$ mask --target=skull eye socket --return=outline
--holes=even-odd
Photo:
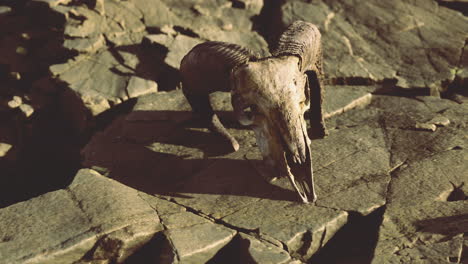
[[[242,109],[244,117],[249,120],[253,120],[253,112],[252,108],[254,108],[254,107],[252,104],[251,106],[247,106],[243,109]]]
[[[254,122],[255,117],[258,113],[258,109],[256,105],[246,105],[237,111],[236,112],[237,119],[238,119],[241,124],[245,126],[252,125]]]

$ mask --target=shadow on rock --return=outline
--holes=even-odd
[[[247,160],[245,155],[257,147],[246,147],[246,141],[253,140],[250,130],[229,129],[244,147],[237,152],[229,153],[227,144],[223,144],[222,139],[210,132],[194,120],[190,119],[191,113],[187,111],[136,111],[126,116],[122,117],[101,133],[96,134],[88,145],[83,149],[84,161],[84,166],[101,170],[110,177],[124,184],[146,193],[153,194],[170,195],[174,197],[188,197],[192,194],[204,194],[245,196],[276,200],[296,201],[296,195],[293,191],[271,184],[262,178],[255,169],[263,162],[259,157]],[[230,127],[225,115],[221,114],[222,119],[226,120],[225,124]]]
[[[29,106],[28,111],[20,111],[16,108],[4,112],[9,123],[4,123],[8,131],[15,131],[13,137],[0,135],[0,142],[5,142],[12,145],[12,154],[7,155],[0,162],[0,207],[4,207],[9,205],[47,192],[65,187],[71,182],[80,164],[80,157],[79,150],[83,144],[84,135],[76,130],[70,119],[70,115],[64,111],[64,104],[63,97],[70,89],[65,85],[55,82],[49,74],[49,65],[63,62],[75,54],[62,48],[63,38],[63,25],[65,21],[65,17],[49,8],[45,3],[26,1],[8,1],[4,3],[12,7],[12,12],[2,19],[0,31],[0,77],[0,99],[8,99],[14,96],[21,98],[23,105]],[[80,100],[78,107],[84,107]],[[80,115],[79,119],[87,119]]]
[[[445,217],[441,217],[430,219],[423,220],[415,222],[414,225],[418,228],[420,232],[425,232],[438,234],[449,235],[456,235],[461,233],[466,232],[468,225],[468,214],[461,214],[463,215],[458,215]]]
[[[379,227],[382,222],[382,219],[385,208],[384,206],[365,216],[363,216],[358,213],[350,213],[347,224],[335,234],[335,236],[313,257],[309,263],[351,264],[360,264],[371,263],[374,255],[374,250],[377,242]]]

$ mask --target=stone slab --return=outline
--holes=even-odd
[[[330,80],[337,82],[379,82],[387,80],[394,80],[398,86],[405,88],[430,88],[437,92],[448,88],[446,84],[454,81],[456,69],[461,68],[460,59],[465,44],[466,34],[462,29],[468,27],[468,19],[460,13],[438,5],[437,1],[395,1],[383,3],[376,0],[361,4],[356,1],[314,1],[310,2],[296,1],[288,1],[281,7],[281,16],[284,27],[296,20],[304,20],[317,24],[323,36],[325,72]]]
[[[100,175],[92,170],[84,169],[78,173],[70,186],[66,189],[51,192],[26,201],[15,204],[0,210],[0,217],[3,227],[0,231],[0,258],[7,263],[72,263],[81,259],[93,258],[120,262],[135,250],[151,239],[154,234],[163,230],[156,213],[145,201],[140,198],[137,191]]]

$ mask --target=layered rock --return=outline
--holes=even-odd
[[[232,1],[224,1],[220,3],[213,1],[206,1],[202,3],[180,2],[154,0],[149,2],[139,0],[122,2],[113,0],[92,2],[91,8],[83,3],[65,3],[55,4],[51,7],[66,18],[64,29],[65,40],[64,47],[80,53],[63,64],[53,65],[50,69],[53,75],[66,83],[83,101],[85,106],[94,116],[130,98],[156,92],[156,81],[165,90],[175,88],[178,80],[176,70],[179,66],[181,58],[196,44],[209,40],[225,41],[240,44],[261,52],[266,52],[266,44],[262,37],[253,31],[250,18],[258,12],[258,3],[248,3],[244,5],[247,9],[232,8]],[[142,45],[143,37],[147,36],[149,45]],[[144,79],[135,83],[134,78]]]
[[[468,26],[468,19],[460,13],[438,5],[436,1],[395,1],[383,3],[379,1],[367,1],[363,4],[355,1],[314,1],[310,3],[299,1],[287,1],[281,8],[281,15],[284,26],[288,25],[296,20],[304,20],[317,24],[323,34],[325,71],[332,82],[358,83],[391,82],[402,88],[429,88],[436,94],[447,89],[449,83],[465,71],[460,69],[466,68],[466,60],[461,58],[464,50],[466,38],[466,33],[463,29]]]

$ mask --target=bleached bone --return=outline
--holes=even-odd
[[[221,42],[207,42],[197,45],[182,59],[180,69],[182,79],[183,91],[193,110],[213,132],[221,135],[229,141],[234,151],[239,150],[239,144],[221,123],[213,110],[209,101],[209,94],[215,91],[231,91],[234,114],[242,125],[250,125],[255,132],[258,145],[265,162],[278,176],[287,176],[303,202],[315,201],[317,197],[314,188],[310,143],[304,113],[310,109],[311,134],[316,137],[325,137],[326,131],[323,115],[322,56],[321,36],[317,27],[311,23],[296,21],[286,29],[279,39],[277,47],[272,51],[272,57],[261,58],[251,51],[238,45]]]

